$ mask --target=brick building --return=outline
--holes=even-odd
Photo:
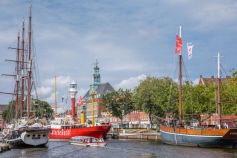
[[[201,85],[207,86],[213,84],[213,85],[217,85],[217,78],[213,77],[215,76],[207,77],[203,77],[201,74],[199,80],[198,84]],[[229,78],[230,79],[232,78],[229,76],[224,77],[226,78],[221,78],[221,82],[223,83],[228,82]]]
[[[218,119],[219,121],[218,115],[219,114],[215,113],[211,115],[201,115],[202,125],[214,126],[218,124]],[[226,116],[222,116],[221,118],[222,126],[226,125],[230,128],[233,127],[237,127],[237,116],[233,115],[230,115]]]
[[[130,128],[145,128],[150,127],[150,123],[149,118],[147,113],[138,111],[134,111],[129,114],[125,115],[123,118],[123,127]],[[121,127],[121,120],[119,118],[111,116],[106,113],[106,116],[103,112],[104,116],[105,117],[106,117],[113,126],[113,127],[117,127],[115,128]]]

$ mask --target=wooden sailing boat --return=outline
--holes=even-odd
[[[216,127],[208,128],[198,127],[200,128],[185,127],[182,123],[182,117],[183,119],[182,110],[182,58],[181,49],[182,45],[181,32],[181,25],[180,27],[180,32],[178,36],[177,34],[176,41],[176,53],[177,51],[177,47],[180,49],[178,50],[179,56],[179,124],[177,125],[176,123],[170,124],[161,125],[160,128],[160,135],[163,142],[168,144],[181,145],[189,146],[210,147],[235,147],[237,144],[237,128],[224,128],[222,127],[221,118],[221,105],[220,88],[221,84],[220,67],[220,56],[218,52],[218,120],[219,118],[218,123]]]
[[[32,22],[31,10],[30,6],[29,26],[28,35],[28,49],[27,47],[28,54],[26,62],[25,59],[25,53],[26,49],[24,47],[25,45],[24,40],[25,28],[23,20],[22,27],[22,39],[21,50],[20,47],[20,35],[18,34],[17,42],[18,40],[17,49],[16,66],[16,76],[15,74],[16,82],[16,87],[14,95],[16,95],[15,110],[15,118],[14,123],[10,124],[4,129],[2,133],[3,137],[2,139],[3,141],[12,145],[21,145],[38,146],[47,144],[48,140],[48,134],[50,129],[37,122],[31,114],[31,103],[32,77],[32,57],[31,53],[32,47],[31,49],[32,43],[32,27],[31,20]],[[27,116],[25,119],[23,110],[25,97],[24,93],[25,89],[25,70],[27,70]],[[21,85],[20,108],[20,119],[18,114],[19,98],[19,91]],[[33,123],[35,124],[29,123],[30,118]],[[20,50],[21,52],[21,61],[20,58]],[[19,78],[21,78],[21,84],[20,83]]]

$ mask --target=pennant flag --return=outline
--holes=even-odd
[[[177,55],[181,55],[182,43],[182,38],[178,35],[176,35],[176,53]]]
[[[191,43],[187,43],[187,47],[188,59],[190,60],[192,57],[192,52],[194,45]]]
[[[78,106],[81,106],[82,104],[82,97],[81,95],[78,102]]]

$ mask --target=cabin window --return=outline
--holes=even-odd
[[[30,137],[29,133],[27,136],[28,137]]]
[[[47,135],[43,134],[43,138],[44,137]]]

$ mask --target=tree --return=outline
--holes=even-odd
[[[134,93],[134,101],[137,109],[143,111],[144,111],[148,114],[151,125],[153,125],[153,121],[158,121],[157,118],[164,117],[166,112],[173,111],[175,111],[177,103],[176,104],[177,98],[177,84],[171,79],[167,77],[161,78],[160,79],[153,77],[148,77],[144,80],[135,88]]]
[[[227,115],[233,115],[231,114],[237,115],[237,82],[237,71],[232,70],[232,77],[227,78],[226,80],[222,81],[221,92],[221,99],[222,111],[223,109],[222,114]]]
[[[3,118],[6,122],[10,122],[14,117],[15,119],[15,101],[10,101],[7,107],[5,108],[7,109],[4,109],[3,114],[2,118],[3,116]]]
[[[109,93],[105,94],[102,98],[102,105],[106,108],[103,108],[112,114],[112,116],[117,117],[121,120],[121,124],[123,125],[123,117],[128,114],[132,112],[134,110],[134,106],[132,100],[132,95],[131,91],[126,89],[127,90],[119,89],[120,90]]]
[[[36,117],[45,117],[50,118],[52,116],[53,112],[52,108],[51,107],[48,102],[39,100],[35,100],[33,106],[35,109],[35,113]]]
[[[183,87],[183,99],[184,113],[199,114],[209,114],[216,113],[217,111],[217,80],[215,79],[205,85],[193,85],[186,82],[184,86]],[[237,114],[237,97],[236,99],[237,93],[237,71],[232,70],[232,77],[228,77],[224,79],[221,80],[221,99],[222,111],[222,115],[228,115]]]
[[[53,111],[50,106],[46,101],[42,101],[37,99],[38,100],[32,100],[32,107],[35,113],[35,116],[38,117],[42,118],[43,117],[51,117],[53,112]],[[13,119],[15,118],[15,100],[14,100],[10,102],[9,103],[7,107],[3,112],[3,118],[5,121],[9,122]],[[18,119],[20,116],[20,109],[18,109]],[[25,101],[25,103],[24,107],[26,107],[26,102],[28,101]]]

